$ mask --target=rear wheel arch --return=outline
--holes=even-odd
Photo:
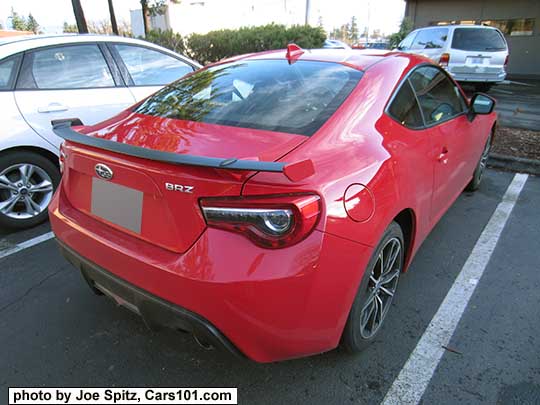
[[[405,247],[405,262],[403,267],[403,271],[407,270],[411,260],[412,256],[412,249],[415,238],[416,228],[416,217],[414,212],[411,208],[407,208],[402,210],[394,217],[392,221],[397,223],[400,227],[402,231],[404,239]]]
[[[16,146],[18,147],[13,147],[5,149],[0,151],[0,156],[5,156],[11,153],[18,152],[29,152],[37,154],[45,158],[55,165],[59,171],[59,159],[57,155],[49,150],[43,148],[30,146]]]

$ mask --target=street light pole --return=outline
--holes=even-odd
[[[309,18],[310,4],[310,0],[306,0],[305,20],[305,25],[308,25],[309,23]]]

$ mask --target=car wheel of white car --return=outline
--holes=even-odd
[[[48,159],[36,153],[23,151],[18,151],[0,156],[0,227],[6,227],[22,229],[34,226],[46,220],[48,216],[47,209],[55,190],[59,183],[61,176],[57,167]]]

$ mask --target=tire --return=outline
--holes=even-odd
[[[485,93],[489,92],[493,85],[493,83],[476,83],[474,86],[476,92],[480,92]]]
[[[490,134],[486,142],[484,149],[473,174],[473,177],[466,187],[465,191],[469,191],[471,192],[475,191],[479,188],[485,169],[488,160],[492,142],[493,134]]]
[[[47,220],[48,216],[47,207],[61,179],[61,174],[55,164],[45,157],[33,152],[23,151],[17,151],[0,156],[0,227],[6,227],[14,229],[23,229],[35,226]]]
[[[400,275],[403,269],[405,244],[402,229],[396,222],[392,222],[384,233],[368,264],[359,287],[344,329],[341,342],[343,347],[353,353],[362,351],[376,338],[390,309],[397,287]],[[382,253],[384,263],[387,256],[393,257],[392,252],[396,255],[394,261],[389,270],[385,267],[387,282],[379,283],[381,271],[380,258]],[[381,318],[376,318],[378,313]],[[399,247],[398,251],[393,250]]]

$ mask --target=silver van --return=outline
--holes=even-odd
[[[400,43],[397,49],[401,51],[423,55],[437,62],[443,67],[459,82],[468,82],[475,85],[477,91],[488,91],[493,84],[504,81],[506,74],[506,68],[509,53],[507,44],[503,34],[498,29],[486,26],[470,25],[447,25],[421,28],[413,31]]]

